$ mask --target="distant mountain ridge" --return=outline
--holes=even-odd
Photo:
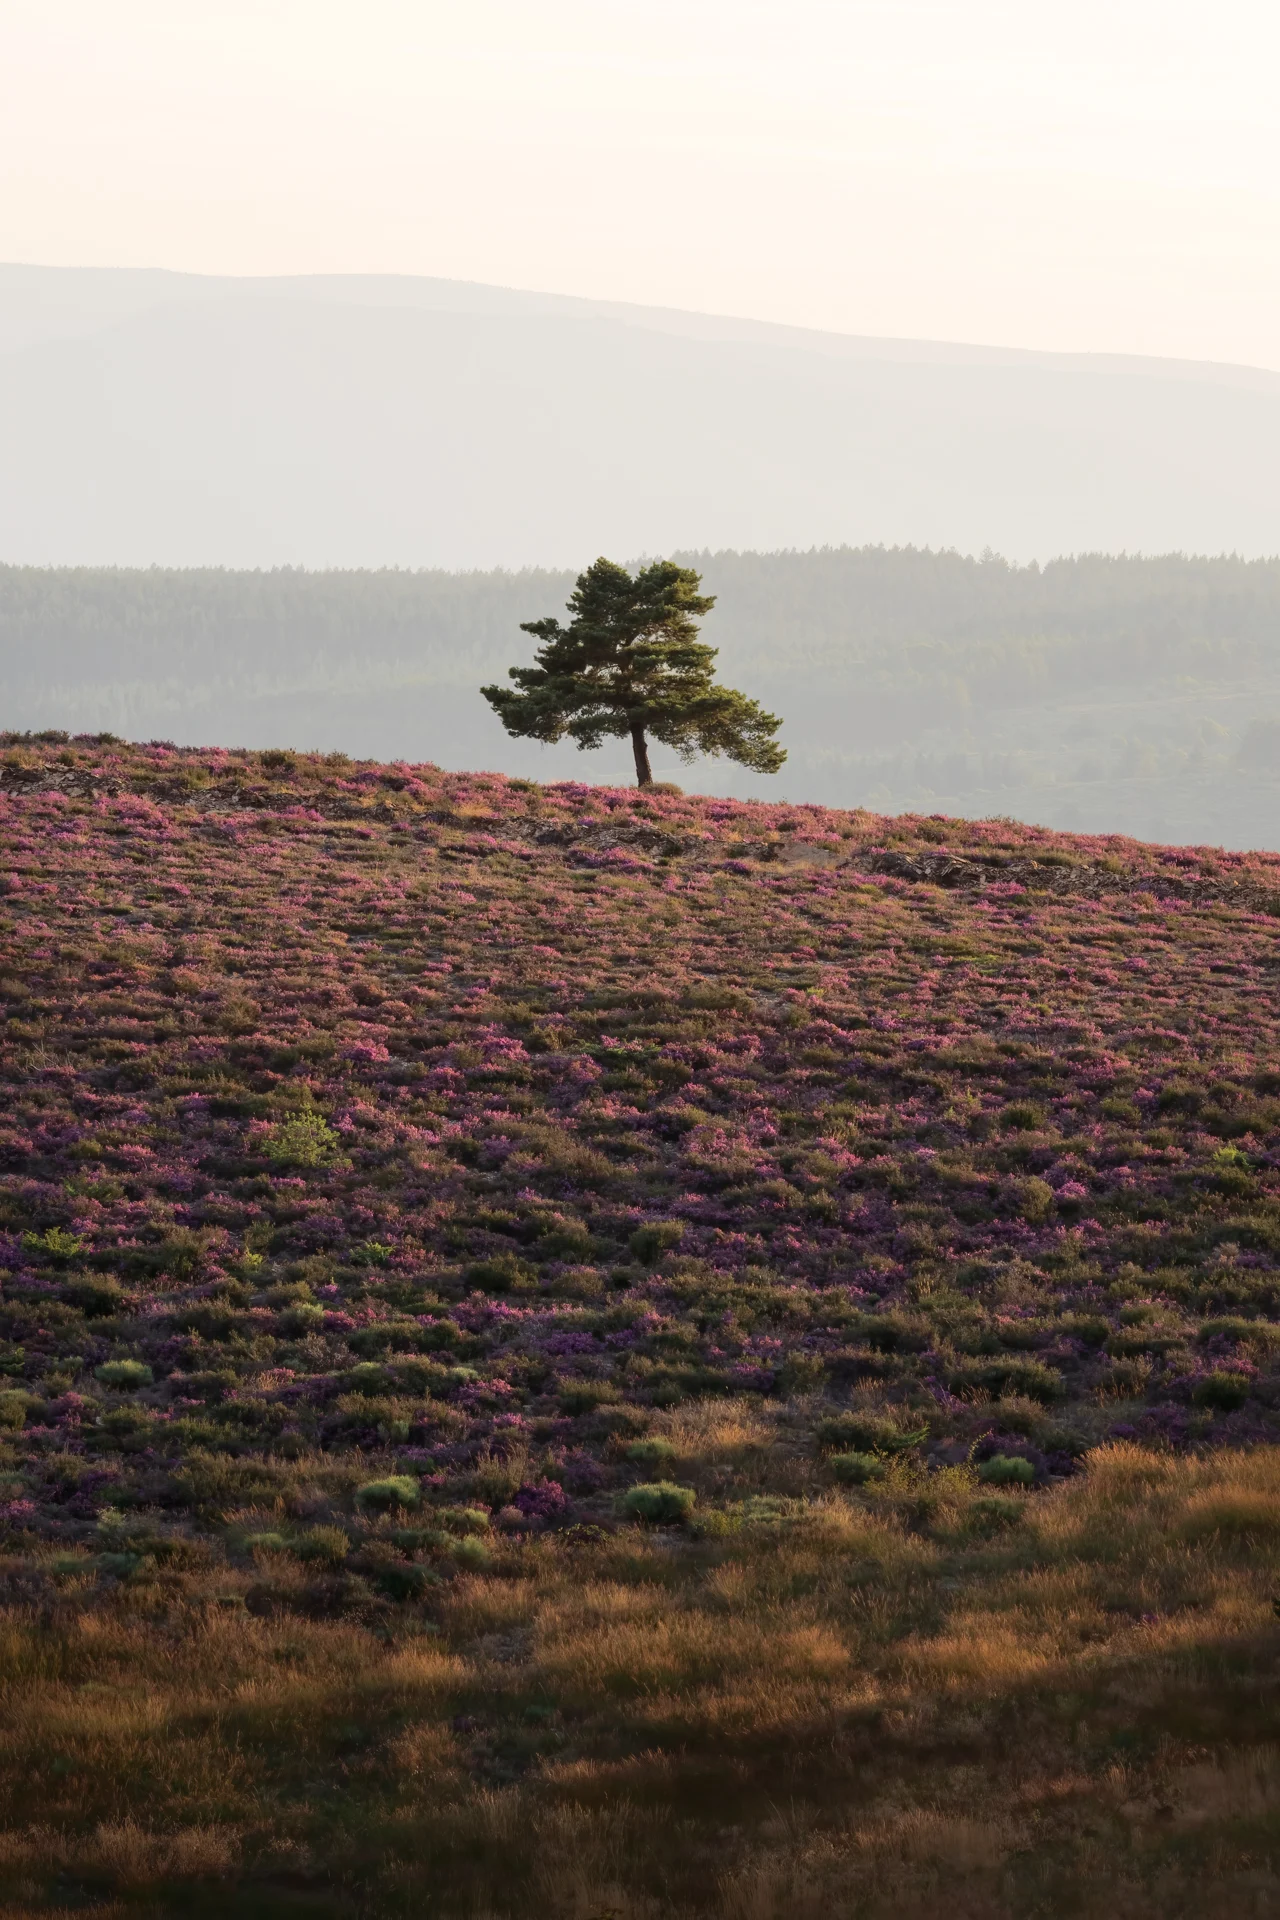
[[[154,271],[0,266],[0,559],[31,564],[574,566],[597,553],[882,543],[999,550],[1015,558],[1098,550],[1271,553],[1280,547],[1273,465],[1280,421],[1280,375],[1262,369],[834,335],[743,320],[429,279],[343,275],[243,281]]]
[[[162,269],[56,268],[0,262],[0,351],[53,339],[79,337],[157,307],[187,305],[213,299],[294,299],[315,304],[329,303],[467,313],[541,314],[569,318],[601,318],[681,337],[790,346],[840,357],[940,364],[1043,367],[1063,371],[1118,371],[1280,391],[1280,372],[1241,364],[1137,355],[1052,352],[975,343],[848,334],[767,321],[424,276],[381,274],[261,276],[212,276]]]

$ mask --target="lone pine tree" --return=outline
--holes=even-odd
[[[606,737],[631,738],[639,786],[652,782],[647,743],[651,736],[690,760],[698,753],[726,756],[759,772],[776,773],[787,756],[773,738],[782,722],[747,696],[714,683],[715,649],[700,641],[695,618],[710,611],[715,599],[701,594],[699,573],[662,560],[631,573],[602,557],[579,576],[567,606],[572,618],[566,626],[554,617],[521,624],[541,642],[534,667],[508,669],[515,690],[491,684],[480,689],[512,736],[555,742],[569,735],[584,749],[598,747]]]

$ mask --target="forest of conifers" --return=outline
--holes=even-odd
[[[841,548],[807,552],[686,554],[718,601],[704,632],[719,649],[721,676],[782,715],[790,761],[776,782],[719,765],[656,770],[707,790],[973,815],[1007,813],[1063,827],[1120,829],[1163,839],[1280,845],[1280,786],[1271,774],[1280,737],[1280,560],[1089,555],[1036,566],[915,549]],[[572,572],[127,570],[0,567],[0,647],[4,724],[233,744],[340,747],[357,754],[559,777],[626,778],[622,757],[508,741],[475,689],[529,654],[519,623],[560,609],[572,585]]]

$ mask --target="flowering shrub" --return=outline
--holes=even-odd
[[[15,1537],[77,1545],[108,1497],[217,1544],[230,1514],[291,1500],[355,1581],[394,1501],[433,1510],[478,1499],[512,1532],[612,1525],[638,1470],[696,1463],[696,1448],[664,1437],[685,1408],[723,1402],[786,1410],[788,1447],[875,1498],[893,1457],[926,1475],[1010,1453],[1052,1483],[1108,1436],[1195,1452],[1280,1432],[1280,1100],[1273,968],[1280,858],[1049,833],[1005,821],[961,822],[469,776],[321,759],[57,740],[0,747],[5,967],[0,1144],[1,1521]],[[434,1550],[381,1542],[404,1562]]]

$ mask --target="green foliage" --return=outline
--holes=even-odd
[[[1228,1339],[1238,1342],[1255,1342],[1268,1347],[1280,1344],[1280,1327],[1271,1321],[1246,1319],[1241,1317],[1219,1317],[1202,1321],[1197,1337],[1203,1344],[1217,1338]]]
[[[23,1242],[25,1250],[38,1258],[43,1257],[60,1264],[80,1254],[84,1249],[84,1243],[81,1238],[61,1228],[51,1227],[42,1233],[24,1233]]]
[[[421,1496],[420,1484],[415,1477],[401,1474],[367,1482],[358,1488],[355,1496],[358,1505],[372,1511],[387,1511],[397,1508],[405,1508],[417,1505]]]
[[[853,1450],[835,1453],[829,1456],[828,1463],[836,1479],[844,1484],[859,1485],[883,1477],[887,1469],[884,1461],[878,1454]]]
[[[563,1411],[574,1416],[591,1413],[602,1407],[616,1403],[621,1397],[619,1390],[612,1382],[593,1380],[570,1380],[562,1385],[559,1396],[559,1403]]]
[[[631,1234],[629,1241],[629,1250],[647,1268],[654,1266],[663,1254],[679,1245],[684,1235],[684,1222],[671,1220],[646,1224]]]
[[[132,1389],[150,1385],[153,1379],[153,1372],[149,1365],[133,1359],[119,1359],[101,1364],[95,1370],[95,1377],[104,1384],[116,1388]]]
[[[499,1293],[528,1287],[536,1278],[537,1269],[527,1262],[510,1253],[500,1253],[487,1259],[470,1264],[466,1271],[467,1282],[473,1287]]]
[[[108,1317],[117,1311],[125,1297],[118,1281],[107,1275],[88,1274],[75,1276],[68,1280],[63,1290],[65,1298],[89,1318]]]
[[[389,1245],[375,1240],[370,1240],[363,1243],[353,1250],[352,1258],[354,1264],[376,1267],[385,1266],[394,1249]]]
[[[481,1572],[487,1570],[492,1563],[493,1555],[491,1547],[482,1539],[468,1536],[454,1540],[449,1548],[450,1556],[458,1566],[469,1572]]]
[[[348,1391],[370,1397],[374,1397],[385,1394],[391,1382],[391,1376],[383,1365],[373,1360],[359,1363],[351,1369],[346,1378]]]
[[[666,1481],[639,1484],[628,1490],[623,1497],[623,1510],[629,1517],[650,1524],[679,1524],[691,1514],[696,1503],[696,1490]]]
[[[1004,1530],[1021,1522],[1026,1516],[1026,1504],[1023,1500],[1006,1495],[988,1495],[973,1501],[967,1515],[969,1529],[978,1533],[992,1533]]]
[[[695,618],[709,611],[715,600],[699,593],[700,575],[669,561],[654,562],[633,575],[601,557],[579,576],[568,605],[573,617],[566,627],[553,617],[521,625],[541,642],[534,667],[508,669],[516,690],[487,685],[480,689],[511,735],[550,742],[572,737],[581,749],[597,747],[608,737],[631,738],[640,786],[651,784],[646,738],[651,735],[690,761],[696,754],[724,755],[761,773],[777,772],[786,757],[773,738],[781,722],[743,694],[714,684],[715,649],[698,640]]]
[[[631,1464],[652,1469],[667,1467],[677,1456],[677,1449],[668,1439],[658,1436],[640,1439],[630,1444],[625,1450],[625,1458]]]
[[[814,1434],[820,1448],[829,1452],[853,1452],[888,1456],[908,1451],[922,1444],[928,1437],[928,1427],[903,1428],[894,1421],[879,1415],[852,1410],[820,1419]]]
[[[1022,1457],[997,1453],[982,1462],[977,1469],[979,1479],[985,1483],[998,1486],[1009,1485],[1033,1485],[1036,1478],[1036,1470],[1032,1462]]]
[[[464,1536],[487,1534],[491,1526],[491,1516],[484,1508],[471,1506],[439,1508],[435,1512],[434,1517],[441,1526]]]
[[[1245,1404],[1250,1395],[1251,1383],[1248,1376],[1224,1370],[1211,1372],[1193,1387],[1192,1398],[1195,1404],[1215,1411],[1226,1412],[1237,1410]]]
[[[318,1304],[306,1302],[300,1302],[286,1308],[281,1314],[279,1323],[282,1332],[294,1337],[301,1337],[321,1329],[324,1321],[324,1311]]]
[[[302,1560],[337,1566],[348,1556],[351,1544],[348,1536],[341,1528],[334,1526],[314,1526],[299,1536],[292,1542],[293,1551]]]
[[[308,1110],[292,1115],[272,1128],[264,1141],[264,1150],[271,1159],[282,1164],[303,1167],[315,1167],[328,1163],[334,1158],[339,1144],[338,1137],[320,1114]]]
[[[413,1564],[388,1563],[378,1566],[373,1575],[374,1584],[389,1599],[400,1602],[420,1599],[434,1578],[429,1568]]]
[[[977,1391],[994,1396],[1018,1395],[1047,1404],[1061,1398],[1065,1390],[1062,1376],[1057,1370],[1037,1361],[1012,1359],[986,1363],[977,1362],[953,1372],[949,1381],[953,1392],[960,1393]]]

